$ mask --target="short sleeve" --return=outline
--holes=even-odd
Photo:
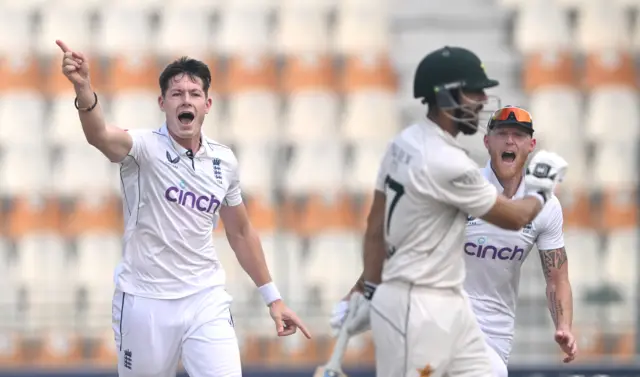
[[[147,139],[150,133],[148,130],[125,130],[130,134],[132,138],[132,145],[131,149],[128,154],[128,157],[131,157],[138,162],[144,159],[147,155]],[[127,159],[125,157],[124,163]]]
[[[240,186],[239,171],[238,161],[233,153],[231,153],[228,165],[228,174],[230,183],[224,200],[222,205],[229,206],[236,206],[242,204],[242,194]]]
[[[543,219],[541,232],[539,234],[536,243],[539,250],[552,250],[561,248],[565,246],[564,242],[563,225],[563,217],[562,208],[558,199],[554,196],[547,204],[539,216]]]
[[[421,180],[425,190],[431,191],[434,196],[443,202],[453,206],[474,217],[482,217],[494,206],[498,195],[497,189],[484,178],[479,169],[471,160],[467,161],[462,161],[453,158],[442,160],[432,165],[431,169],[427,169],[422,171],[423,178]]]

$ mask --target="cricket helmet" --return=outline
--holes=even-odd
[[[423,103],[434,104],[444,110],[452,110],[451,118],[457,122],[461,131],[466,134],[473,134],[478,130],[478,116],[474,109],[485,102],[472,103],[465,105],[460,104],[463,92],[474,92],[498,86],[499,82],[487,76],[482,62],[476,54],[466,48],[446,46],[430,53],[422,59],[417,68],[414,78],[414,97],[422,99]]]

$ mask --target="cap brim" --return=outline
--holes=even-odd
[[[491,79],[489,79],[482,81],[473,83],[468,85],[465,85],[465,89],[475,90],[479,90],[491,88],[495,87],[499,85],[499,81]]]

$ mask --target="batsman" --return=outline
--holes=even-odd
[[[460,133],[470,135],[478,132],[479,116],[488,99],[485,89],[497,86],[498,82],[487,77],[480,59],[471,51],[457,47],[444,47],[429,54],[419,63],[414,80],[414,96],[427,105],[426,118],[424,122],[407,127],[390,142],[380,166],[364,239],[364,272],[356,285],[361,292],[355,310],[344,323],[349,334],[356,334],[371,326],[375,345],[376,371],[379,377],[453,376],[490,377],[493,373],[484,339],[463,289],[466,274],[463,248],[468,215],[505,229],[519,230],[532,221],[553,197],[553,190],[566,171],[567,164],[559,155],[541,150],[531,162],[524,178],[526,188],[521,199],[511,200],[499,194],[495,186],[486,179],[455,138]]]

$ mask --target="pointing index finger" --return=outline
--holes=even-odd
[[[56,43],[64,53],[68,52],[72,51],[71,50],[64,42],[60,40],[56,40]]]

